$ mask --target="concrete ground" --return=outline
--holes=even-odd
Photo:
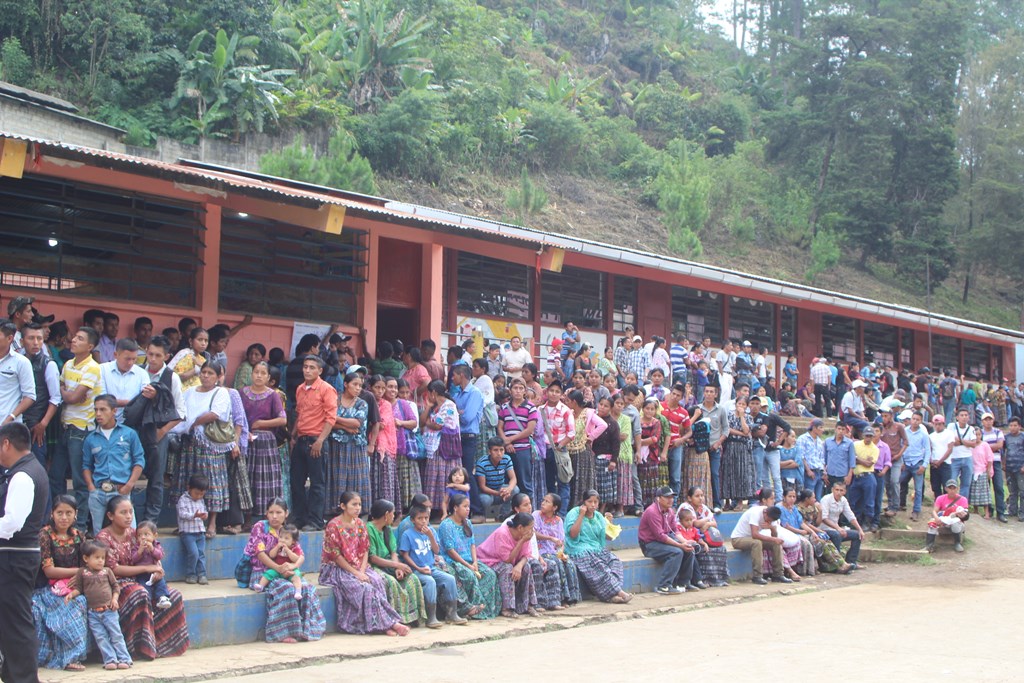
[[[877,676],[896,681],[972,680],[989,682],[1021,680],[1020,653],[1024,645],[1024,632],[1014,626],[1012,615],[1024,608],[1024,581],[1007,579],[947,588],[864,584],[826,592],[803,592],[783,600],[751,601],[686,613],[610,623],[552,633],[529,635],[510,641],[493,641],[289,670],[288,679],[312,683],[345,680],[372,680],[386,670],[388,679],[438,683],[466,678],[476,681],[510,681],[522,671],[543,671],[545,680],[611,682],[643,680],[767,681],[779,679],[782,672],[790,672],[792,680],[821,680],[832,675],[848,680],[869,680]],[[279,683],[279,672],[223,679],[240,683]]]

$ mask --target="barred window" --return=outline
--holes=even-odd
[[[672,286],[672,315],[674,332],[686,334],[687,338],[693,341],[701,340],[710,336],[715,344],[721,343],[722,335],[722,294],[678,286]]]
[[[914,361],[914,330],[904,329],[901,332],[901,338],[900,357],[901,363],[904,368],[916,368]]]
[[[857,322],[852,318],[828,314],[822,314],[822,344],[825,355],[837,361],[850,362],[858,360],[857,345]]]
[[[964,358],[965,374],[974,378],[988,380],[991,376],[990,371],[991,347],[987,344],[981,344],[973,342],[963,342],[963,352]]]
[[[795,354],[797,342],[796,309],[790,306],[780,306],[780,322],[781,330],[780,339],[781,345],[780,352],[786,354]]]
[[[615,276],[613,283],[614,294],[613,307],[613,332],[622,333],[628,325],[636,330],[637,288],[637,278]]]
[[[533,273],[528,266],[461,251],[458,253],[457,270],[457,307],[459,311],[491,317],[529,320],[531,316],[530,304],[532,292]]]
[[[192,308],[196,305],[196,284],[204,229],[200,205],[126,191],[29,175],[21,179],[0,178],[0,281],[3,285],[55,291],[66,294],[118,300],[126,300]]]
[[[740,297],[731,297],[729,312],[729,337],[739,342],[750,340],[754,348],[758,350],[763,347],[774,350],[775,344],[775,306],[769,303]]]
[[[936,370],[941,369],[948,369],[959,375],[962,370],[960,362],[960,340],[956,338],[944,335],[933,334],[931,354],[932,362],[932,368]]]
[[[550,324],[561,325],[571,321],[581,328],[606,329],[605,308],[606,273],[571,267],[564,267],[561,273],[543,270],[541,280],[541,298],[542,322]]]
[[[220,291],[219,305],[222,311],[284,317],[292,319],[329,320],[353,325],[356,321],[358,286],[366,280],[367,236],[364,231],[345,228],[340,236],[267,219],[225,215],[222,220]]]
[[[873,362],[888,367],[896,367],[896,354],[898,347],[898,330],[895,326],[866,321],[863,323],[864,351],[863,357],[865,362]]]

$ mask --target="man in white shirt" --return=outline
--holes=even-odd
[[[840,419],[851,428],[855,440],[860,437],[861,430],[869,424],[865,413],[864,394],[867,383],[860,379],[855,379],[852,385],[853,390],[845,393],[842,399],[840,407]]]
[[[521,378],[523,366],[533,360],[531,355],[522,345],[522,341],[519,336],[515,336],[510,339],[511,348],[505,352],[503,360],[503,367],[507,375],[511,378]]]
[[[721,390],[719,398],[720,403],[732,399],[733,391],[733,372],[735,357],[735,353],[733,353],[733,341],[726,339],[723,343],[723,348],[714,356],[714,360],[719,377],[719,385]]]
[[[155,399],[158,391],[154,384],[162,384],[170,390],[178,420],[172,420],[162,425],[147,425],[140,435],[145,453],[147,482],[146,503],[143,519],[156,522],[160,516],[164,494],[163,483],[171,437],[169,432],[187,417],[180,378],[166,364],[171,357],[169,341],[167,337],[160,335],[152,338],[147,349],[147,365],[144,372],[147,377],[141,392],[147,399]]]
[[[956,422],[950,428],[954,433],[953,446],[949,461],[951,469],[950,479],[959,479],[959,487],[961,491],[969,491],[973,475],[973,449],[979,442],[977,431],[969,423],[970,414],[966,408],[960,408],[956,414]]]
[[[833,416],[831,396],[831,372],[825,358],[815,357],[810,368],[810,376],[814,386],[814,407],[812,412],[818,417]]]
[[[25,356],[14,351],[13,344],[17,329],[14,323],[9,320],[3,320],[0,324],[0,416],[0,424],[23,421],[23,413],[34,405],[36,398],[36,390],[32,364]]]
[[[947,428],[944,415],[936,414],[932,419],[934,430],[929,436],[931,449],[930,466],[930,474],[931,486],[935,499],[944,494],[943,483],[951,478],[952,467],[948,461],[954,447],[955,435],[952,430]]]
[[[859,522],[853,512],[845,496],[847,486],[843,480],[835,480],[832,484],[832,491],[830,495],[826,495],[820,502],[822,510],[822,524],[820,528],[827,534],[837,549],[841,552],[841,545],[844,540],[850,541],[850,547],[845,558],[851,569],[860,569],[857,563],[861,543],[864,538],[864,532]],[[853,529],[843,528],[840,523],[843,517]]]
[[[783,540],[779,538],[776,524],[781,517],[781,510],[776,506],[755,505],[743,513],[733,529],[730,540],[735,549],[748,552],[751,560],[752,568],[752,583],[760,585],[768,584],[763,575],[763,552],[766,548],[772,554],[772,581],[783,583],[793,583],[783,572],[783,553],[782,548]]]
[[[117,341],[114,360],[100,364],[102,383],[102,393],[113,395],[117,399],[116,416],[118,424],[123,424],[124,407],[140,394],[143,386],[149,383],[149,378],[145,370],[136,363],[138,355],[138,345],[132,338],[125,338]]]

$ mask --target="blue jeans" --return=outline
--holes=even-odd
[[[920,467],[920,463],[912,466],[903,465],[899,478],[901,501],[901,506],[905,506],[906,496],[906,492],[909,487],[910,480],[913,479],[915,488],[915,495],[912,513],[919,514],[922,509],[922,499],[924,491],[924,473],[916,474]]]
[[[478,434],[463,433],[461,436],[461,455],[462,465],[468,473],[469,495],[472,515],[482,514],[483,509],[480,503],[478,483],[475,474],[475,466],[478,454],[477,451],[479,436]]]
[[[875,495],[874,512],[872,522],[875,526],[880,525],[883,508],[883,499],[886,488],[886,483],[887,475],[883,475],[877,470],[874,475],[875,479]]]
[[[875,477],[873,473],[854,475],[848,493],[848,502],[858,520],[864,524],[870,525],[874,519],[875,487]]]
[[[111,499],[120,495],[116,489],[110,492],[105,492],[98,488],[88,493],[88,511],[92,517],[93,534],[97,534],[101,530],[104,524],[107,502]],[[136,528],[136,522],[134,515],[131,524],[132,528]]]
[[[147,583],[151,580],[152,574],[140,574],[135,577],[136,582],[143,586],[146,589],[150,596],[151,603],[155,603],[163,597],[169,597],[169,590],[166,582],[163,578],[153,581],[151,586]]]
[[[512,488],[512,493],[508,501],[501,501],[500,497],[491,494],[481,493],[480,498],[482,509],[485,513],[492,506],[496,504],[500,504],[499,516],[503,519],[511,513],[511,497],[520,492],[520,488],[517,486]],[[567,505],[568,496],[563,498],[563,505]],[[531,504],[533,502],[531,497]]]
[[[70,425],[62,425],[56,448],[53,454],[48,473],[51,500],[67,492],[66,479],[66,471],[70,468],[75,497],[78,505],[76,525],[83,534],[87,531],[89,510],[89,494],[83,474],[83,442],[87,432]]]
[[[534,488],[532,484],[532,457],[531,448],[528,446],[524,448],[515,448],[512,457],[514,469],[520,490],[530,496],[532,504],[539,505],[539,502],[534,500]]]
[[[712,449],[708,451],[711,474],[712,490],[711,494],[712,504],[712,508],[720,508],[722,504],[722,500],[720,495],[721,485],[720,481],[721,459],[722,454],[721,449]],[[707,498],[707,491],[705,497]]]
[[[683,457],[683,444],[668,449],[668,456],[669,485],[677,495],[682,494],[680,490],[682,473]]]
[[[765,469],[765,477],[762,481],[762,486],[768,486],[767,475],[770,474],[775,496],[777,502],[782,500],[783,492],[780,463],[780,459],[781,452],[777,449],[763,451],[763,465]]]
[[[544,465],[548,492],[555,492],[561,499],[559,514],[563,519],[568,510],[570,491],[570,484],[559,481],[557,477],[557,464],[555,460],[554,451],[552,447],[548,446]],[[531,501],[535,509],[539,509],[541,501]]]
[[[994,491],[994,498],[996,513],[1000,516],[1004,516],[1006,512],[1005,489],[1005,477],[1001,462],[994,463],[994,470],[992,479],[992,483]]]
[[[824,470],[820,469],[814,469],[811,476],[805,474],[804,479],[804,487],[813,491],[815,495],[816,500],[820,500],[824,492]]]
[[[768,475],[766,470],[765,451],[756,441],[752,451],[756,472],[756,477],[755,481],[757,490],[767,486],[768,480]],[[756,495],[755,498],[751,498],[751,506],[756,502]],[[776,502],[780,499],[777,495]]]
[[[695,556],[693,552],[687,552],[677,547],[659,542],[641,542],[641,548],[644,556],[652,559],[660,564],[658,581],[656,587],[686,586],[692,582],[695,562]]]
[[[101,612],[89,610],[87,619],[89,628],[103,657],[104,664],[117,663],[131,663],[132,659],[129,655],[119,623],[119,614],[117,610],[109,610]]]
[[[440,600],[444,604],[457,602],[457,591],[455,579],[452,575],[434,566],[429,574],[425,574],[418,571],[413,572],[421,583],[425,602],[437,605]]]
[[[870,424],[868,421],[853,417],[846,416],[842,418],[842,422],[850,427],[854,431],[856,435],[860,434],[862,430]]]
[[[965,491],[969,493],[973,472],[973,460],[970,456],[965,458],[951,459],[948,461],[951,468],[950,479],[959,480],[959,488],[962,496]]]
[[[205,555],[206,537],[204,532],[179,533],[185,553],[185,557],[184,568],[186,577],[198,577],[206,575]]]
[[[844,540],[850,541],[850,547],[844,559],[850,563],[856,563],[858,559],[861,542],[859,534],[855,529],[851,529],[840,531],[823,525],[822,529],[828,536],[838,551],[841,553],[841,545]]]
[[[942,406],[943,412],[947,425],[953,423],[955,419],[956,405],[955,401],[951,398],[945,398],[944,396]]]
[[[936,499],[944,493],[944,485],[947,480],[951,478],[952,474],[951,467],[948,460],[937,467],[930,467],[930,474],[931,488]]]

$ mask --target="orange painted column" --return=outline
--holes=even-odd
[[[379,252],[380,238],[377,232],[371,230],[368,235],[367,244],[368,249],[367,258],[367,279],[363,286],[363,294],[360,298],[359,324],[362,332],[365,349],[370,350],[376,349],[376,341],[378,310],[378,302],[379,282],[381,277],[387,277],[380,270]]]
[[[204,219],[205,231],[204,240],[205,246],[201,251],[200,259],[203,264],[199,273],[198,303],[201,319],[200,324],[207,327],[214,324],[218,321],[219,304],[219,286],[222,207],[208,202],[205,206],[205,215]]]
[[[443,316],[443,284],[444,248],[440,244],[423,244],[421,279],[420,334],[423,339],[441,340]]]

